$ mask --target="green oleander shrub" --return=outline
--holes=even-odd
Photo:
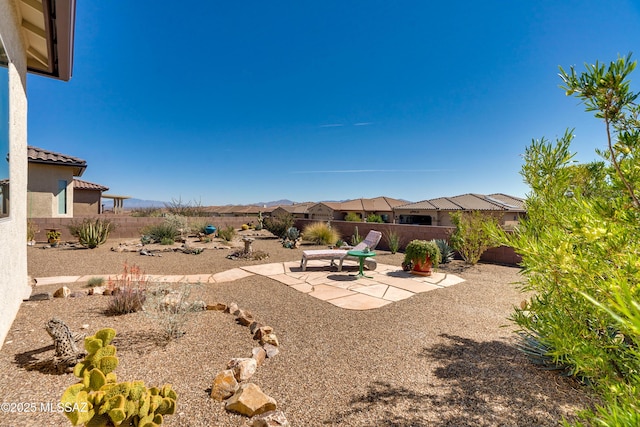
[[[228,242],[232,241],[234,237],[235,237],[237,233],[234,227],[232,226],[226,226],[228,227],[218,229],[217,231],[218,233],[218,237]]]
[[[554,367],[579,379],[597,392],[600,404],[579,414],[582,420],[573,424],[579,426],[637,426],[640,422],[640,266],[640,201],[638,195],[640,189],[640,109],[636,103],[639,93],[631,92],[629,75],[637,65],[628,55],[606,64],[587,64],[584,72],[579,73],[572,67],[568,72],[560,68],[565,94],[578,98],[604,125],[603,148],[596,151],[602,160],[584,164],[576,163],[570,149],[574,130],[568,130],[553,143],[544,139],[534,140],[526,150],[521,173],[531,190],[526,199],[527,215],[512,233],[506,233],[498,227],[491,228],[500,243],[513,247],[522,258],[521,263],[526,280],[522,283],[523,291],[534,294],[512,316],[525,343],[523,347],[534,362]]]
[[[455,229],[450,239],[452,245],[459,253],[462,258],[467,264],[474,265],[478,263],[483,253],[488,249],[496,245],[495,239],[489,230],[493,227],[497,226],[499,220],[494,216],[477,210],[469,212],[454,212],[450,214]]]
[[[371,214],[366,217],[366,222],[375,223],[384,223],[384,221],[380,215],[376,214]]]
[[[362,221],[361,217],[357,214],[352,212],[350,212],[346,214],[344,219],[345,221],[354,222],[362,222]]]

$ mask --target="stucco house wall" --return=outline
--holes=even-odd
[[[451,217],[452,211],[445,211],[413,209],[414,210],[395,210],[395,221],[398,225],[404,223],[401,217],[412,216],[430,216],[433,222],[429,225],[450,227],[454,226]],[[522,212],[504,212],[488,211],[485,213],[497,215],[499,216],[499,224],[507,228],[512,227],[518,224],[520,219],[526,214]],[[463,211],[454,211],[458,213]]]
[[[335,219],[334,214],[334,210],[328,206],[322,203],[317,203],[309,208],[308,213],[309,211],[309,217],[314,220],[321,221],[327,221]]]
[[[8,217],[0,219],[0,233],[3,243],[0,247],[0,347],[1,347],[23,299],[30,295],[31,289],[28,283],[27,270],[26,223],[27,153],[27,145],[26,50],[20,35],[19,24],[19,15],[13,0],[0,0],[0,37],[10,60],[7,70],[9,77],[9,88],[0,88],[0,97],[8,94],[9,104],[9,122],[8,127],[10,159],[9,172],[11,199]]]
[[[36,164],[31,163],[28,168],[28,217],[37,218],[49,217],[53,218],[60,217],[73,217],[74,209],[73,168],[56,165]],[[58,185],[59,181],[66,181],[66,196],[59,192]],[[64,198],[65,200],[66,212],[62,213],[59,210],[59,199]]]
[[[101,191],[89,190],[73,189],[73,215],[77,216],[96,215],[101,213]]]

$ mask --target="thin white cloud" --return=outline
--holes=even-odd
[[[296,174],[318,174],[341,173],[401,173],[419,173],[442,172],[452,171],[451,170],[441,169],[426,169],[418,170],[396,169],[355,169],[353,170],[325,170],[303,171],[292,171],[289,173]]]
[[[360,123],[355,123],[354,126],[366,126],[371,125],[374,123],[372,122],[358,122]]]
[[[318,126],[322,128],[335,127],[340,127],[345,126],[342,124],[327,124],[323,125]]]

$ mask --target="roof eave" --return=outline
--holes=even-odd
[[[30,65],[26,68],[29,73],[40,75],[64,81],[69,81],[72,75],[73,66],[76,0],[43,0],[44,23],[48,49],[47,65],[38,66]]]

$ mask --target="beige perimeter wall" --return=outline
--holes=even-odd
[[[26,216],[27,162],[27,111],[26,88],[26,59],[25,50],[19,35],[17,8],[12,0],[0,0],[0,36],[10,59],[8,67],[9,79],[9,139],[10,161],[10,194],[11,199],[9,217],[0,219],[0,234],[2,241],[0,248],[0,347],[2,346],[23,299],[28,297],[31,291],[27,277]],[[7,88],[0,88],[0,94],[7,94]]]

